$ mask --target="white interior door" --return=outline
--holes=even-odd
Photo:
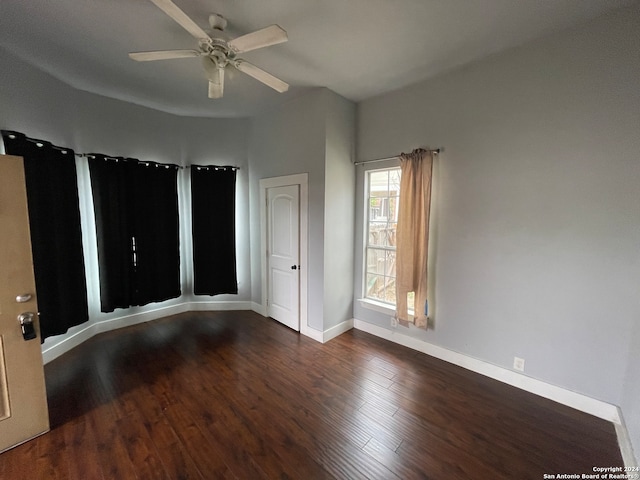
[[[37,307],[30,238],[23,161],[21,157],[0,155],[0,445],[1,452],[48,431],[49,423],[37,313]]]
[[[299,218],[300,203],[299,184],[272,188],[267,189],[267,213],[268,237],[267,252],[268,289],[267,297],[268,315],[296,331],[300,331],[300,305]]]

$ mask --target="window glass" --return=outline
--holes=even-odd
[[[401,173],[399,168],[370,171],[367,175],[367,226],[365,253],[365,297],[395,306],[396,270],[395,257],[397,224]]]

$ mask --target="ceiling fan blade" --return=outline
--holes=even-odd
[[[281,93],[287,91],[289,87],[287,83],[250,63],[243,60],[238,60],[235,65],[237,69],[259,81],[268,86]]]
[[[287,32],[278,25],[273,25],[236,38],[228,42],[228,45],[237,53],[241,53],[281,43],[286,42],[288,38]]]
[[[208,96],[213,99],[222,98],[224,90],[224,68],[216,68],[214,73],[209,77],[209,81]]]
[[[169,50],[165,51],[157,51],[139,52],[129,53],[130,58],[136,61],[147,61],[164,60],[182,58],[198,57],[202,54],[195,50]]]
[[[204,39],[209,38],[209,35],[192,20],[178,7],[170,0],[151,0],[154,4],[162,10],[186,30],[193,36],[198,39]]]

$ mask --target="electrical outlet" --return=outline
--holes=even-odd
[[[396,318],[392,316],[391,318],[390,316],[390,323],[392,327],[396,327],[398,326],[398,322]]]
[[[513,368],[516,370],[524,372],[525,368],[525,362],[524,358],[514,357]]]

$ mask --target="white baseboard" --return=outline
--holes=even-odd
[[[303,323],[305,321],[301,318],[300,328],[299,333],[311,338],[319,342],[320,343],[324,343],[323,338],[323,332],[314,329]],[[269,317],[268,310],[266,306],[256,302],[251,302],[251,310],[260,315],[264,317]]]
[[[187,302],[172,306],[164,307],[144,312],[91,323],[51,346],[43,345],[42,353],[44,365],[98,334],[180,313],[191,311],[218,311],[251,310],[263,316],[267,316],[266,308],[256,302],[244,301],[204,301],[202,302]],[[353,327],[353,320],[348,320],[324,332],[316,330],[307,326],[301,326],[300,333],[321,343],[328,341]]]
[[[349,319],[339,324],[324,331],[320,331],[307,326],[301,325],[300,333],[315,340],[320,343],[325,343],[347,331],[353,328],[353,319]]]
[[[322,343],[325,343],[347,331],[354,327],[354,319],[349,319],[323,332],[323,336]]]
[[[252,302],[246,301],[203,301],[201,302],[189,302],[189,307],[188,311],[223,311],[246,310],[252,310]]]
[[[98,334],[117,329],[162,318],[168,316],[191,311],[215,311],[238,310],[251,310],[251,302],[245,301],[231,301],[221,302],[212,301],[208,302],[187,302],[148,311],[82,325],[78,331],[70,334],[62,340],[50,346],[43,344],[42,353],[44,365]]]
[[[86,325],[81,325],[81,329],[69,335],[61,341],[50,346],[43,344],[42,354],[44,365],[98,334],[124,327],[129,326],[188,311],[188,303],[182,303],[180,304],[158,308],[153,310],[96,322],[92,322]]]
[[[621,422],[615,424],[617,439],[625,467],[636,467],[640,465],[640,462],[635,457],[633,448],[629,433],[626,427],[622,411],[618,407],[618,412]]]
[[[307,325],[302,325],[301,323],[300,333],[320,343],[323,343],[323,332],[312,328]]]
[[[264,317],[268,317],[267,308],[261,304],[260,304],[256,302],[251,302],[251,310],[260,315]]]
[[[358,329],[393,342],[421,352],[480,374],[584,412],[614,423],[620,426],[621,420],[618,407],[610,404],[527,376],[435,345],[403,334],[356,319],[354,319],[354,328]]]

